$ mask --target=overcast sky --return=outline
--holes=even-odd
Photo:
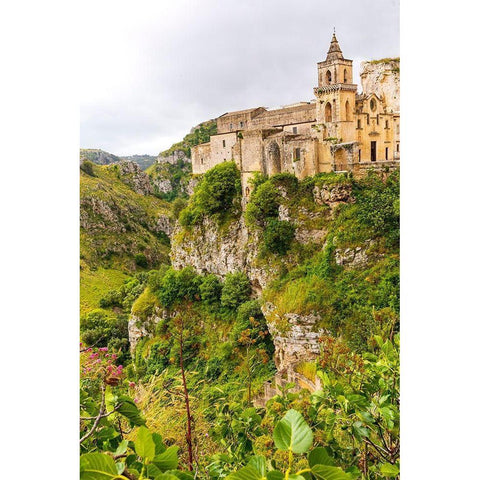
[[[316,63],[325,59],[334,26],[344,57],[354,61],[354,75],[357,81],[360,60],[399,56],[399,0],[199,0],[111,1],[83,2],[81,16],[82,34],[79,71],[80,79],[81,129],[80,144],[82,148],[99,148],[118,155],[146,154],[155,155],[183,137],[194,125],[229,111],[259,106],[272,107],[314,99],[313,88],[316,82]]]

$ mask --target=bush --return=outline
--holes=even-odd
[[[95,176],[93,168],[94,166],[93,162],[92,162],[88,160],[85,160],[81,162],[80,166],[80,170],[81,170],[88,175],[93,177]]]
[[[160,302],[165,308],[169,308],[174,305],[177,301],[184,301],[182,300],[193,301],[199,299],[199,287],[201,278],[192,267],[187,267],[179,271],[176,271],[170,268],[166,272],[161,279],[152,279],[151,283],[155,283],[155,292]]]
[[[203,302],[209,305],[215,304],[220,301],[221,294],[222,290],[222,285],[218,278],[215,275],[212,274],[205,276],[205,277],[199,287],[200,295]]]
[[[145,255],[141,253],[139,253],[134,256],[136,265],[140,267],[147,268],[148,266],[148,261]]]
[[[264,226],[268,218],[276,218],[278,215],[280,193],[270,180],[258,186],[254,191],[251,196],[250,202],[247,205],[245,213],[245,219],[248,226]]]
[[[240,173],[234,161],[219,164],[207,171],[196,188],[189,204],[179,215],[179,220],[182,226],[186,226],[198,223],[204,215],[211,216],[217,214],[221,216],[231,211],[234,207],[235,199],[240,198],[241,190]]]
[[[186,199],[182,198],[176,198],[172,203],[172,211],[174,218],[178,219],[181,211],[186,207],[187,203],[188,203]]]
[[[289,221],[282,221],[275,219],[269,219],[264,233],[264,246],[267,251],[281,255],[284,255],[289,249],[295,234],[295,228]]]
[[[230,273],[226,275],[221,297],[221,304],[229,308],[234,309],[249,299],[251,292],[251,286],[248,277],[242,272],[238,272],[234,273]]]

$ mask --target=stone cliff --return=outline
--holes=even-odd
[[[374,92],[378,97],[382,98],[392,111],[387,113],[394,113],[400,111],[400,62],[399,58],[386,59],[362,62],[360,75],[361,79],[363,94],[368,95]]]

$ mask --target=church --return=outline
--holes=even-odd
[[[318,77],[318,86],[313,89],[316,98],[309,102],[302,102],[277,109],[259,107],[226,113],[217,118],[217,135],[212,135],[209,142],[195,146],[191,151],[193,174],[200,174],[222,162],[234,160],[241,172],[243,195],[248,198],[250,191],[248,180],[256,171],[269,175],[287,171],[301,178],[323,172],[340,172],[349,171],[360,176],[370,168],[398,167],[400,158],[399,58],[362,62],[360,75],[363,93],[357,93],[357,85],[353,83],[353,61],[344,58],[338,41],[334,32],[325,61],[317,63]]]

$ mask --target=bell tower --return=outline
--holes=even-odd
[[[355,98],[357,87],[353,82],[352,60],[345,59],[334,31],[325,62],[318,62],[318,87],[314,88],[317,105],[317,121],[323,134],[323,138],[335,138],[339,142],[353,141],[354,131],[354,120]]]

